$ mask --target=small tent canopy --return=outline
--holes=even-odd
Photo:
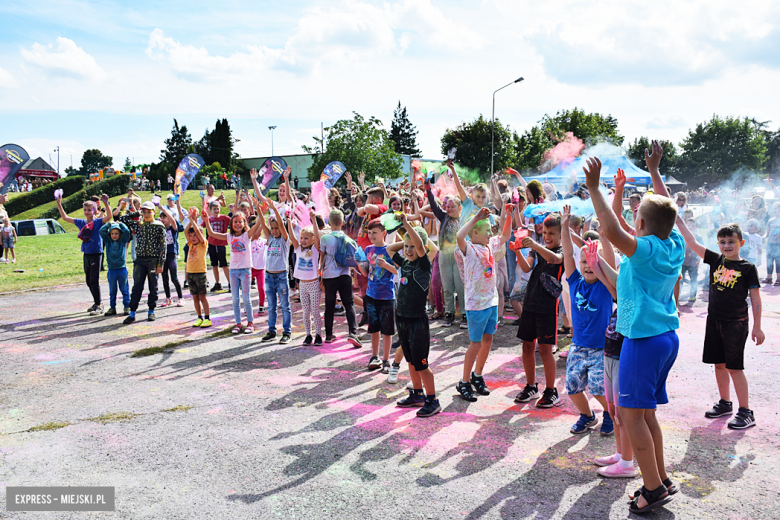
[[[665,182],[666,185],[675,191],[683,189],[686,185],[686,183],[684,183],[678,180],[671,176],[667,176]]]
[[[652,185],[652,179],[649,173],[637,167],[626,157],[621,155],[600,157],[602,164],[600,180],[608,185],[614,185],[614,176],[619,168],[623,169],[627,178],[627,182],[639,186],[647,186]],[[553,184],[558,186],[565,185],[576,175],[578,183],[585,183],[584,169],[588,157],[582,156],[574,159],[564,160],[547,173],[532,177],[526,177],[527,181],[536,180]]]

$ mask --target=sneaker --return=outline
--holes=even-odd
[[[737,413],[731,421],[729,421],[727,425],[729,429],[740,430],[746,429],[752,427],[756,424],[753,411],[742,407],[740,407]]]
[[[349,334],[348,337],[348,342],[352,344],[354,348],[358,348],[362,347],[362,342],[359,337],[355,334]],[[333,340],[335,340],[335,337],[333,337]]]
[[[604,467],[609,466],[615,464],[620,460],[620,456],[617,454],[612,454],[612,455],[601,457],[595,458],[594,462],[597,466]]]
[[[360,327],[366,326],[368,324],[368,320],[367,313],[364,311],[365,312],[361,313],[361,317],[359,322],[357,326]]]
[[[151,313],[148,313],[147,321],[151,322],[156,320],[156,316],[153,312],[149,312]]]
[[[276,338],[278,333],[269,331],[269,332],[265,334],[261,340],[263,342],[267,342],[272,340]]]
[[[459,328],[462,329],[468,329],[467,318],[468,317],[464,314],[463,314]]]
[[[182,287],[184,289],[190,288],[189,287],[189,285],[187,280],[186,279],[186,275],[185,277],[185,281]]]
[[[602,423],[600,429],[600,435],[605,436],[610,436],[614,434],[614,425],[613,420],[608,412],[604,410],[603,414]]]
[[[308,346],[312,345],[313,339],[311,335],[307,335],[304,340],[303,343],[304,346]]]
[[[454,321],[454,314],[450,313],[446,313],[444,317],[444,325],[445,327],[449,327],[453,325]]]
[[[203,320],[202,318],[197,318],[195,322],[192,325],[192,327],[201,327]]]
[[[408,390],[413,390],[414,388],[412,381],[409,381],[406,386],[405,388]]]
[[[183,298],[179,298],[176,303],[176,306],[179,307],[184,307],[185,303]]]
[[[763,282],[760,283],[768,284],[766,285],[772,284],[772,277],[768,277],[761,281]]]
[[[115,307],[110,307],[104,314],[104,316],[113,316],[117,315],[117,312]]]
[[[727,401],[720,399],[713,407],[704,414],[706,418],[715,418],[723,416],[732,414],[733,410],[732,402]]]
[[[92,316],[95,316],[103,314],[103,306],[101,305],[96,305],[94,308],[94,310],[90,312],[91,317]]]
[[[474,395],[474,391],[471,383],[459,381],[456,386],[456,389],[462,399],[471,402],[477,401],[477,397]]]
[[[93,304],[93,305],[89,307],[86,311],[86,312],[91,314],[96,309],[97,305],[98,304]]]
[[[413,390],[409,390],[409,394],[407,397],[396,402],[397,407],[405,408],[414,407],[423,407],[425,403],[425,397],[421,395],[416,394]]]
[[[688,302],[693,304],[694,303],[696,302],[696,297],[690,297],[688,300]]]
[[[503,326],[505,323],[505,321],[503,317],[499,317],[497,321],[497,327]]]
[[[253,277],[251,280],[251,286],[254,287],[256,286],[256,278]]]
[[[530,385],[527,384],[523,390],[515,397],[514,402],[519,403],[525,403],[539,397],[538,384]]]
[[[486,385],[483,376],[477,376],[473,371],[471,374],[470,381],[473,386],[478,394],[485,396],[490,395],[490,390]]]
[[[254,331],[254,325],[252,322],[248,322],[246,326],[243,331],[244,334],[252,334]]]
[[[286,344],[290,343],[291,339],[291,334],[288,332],[284,332],[280,341],[281,344]]]
[[[323,344],[323,340],[322,338],[318,333],[315,337],[313,344],[315,346],[322,346]]]
[[[210,319],[203,319],[203,320],[200,326],[202,328],[208,328],[212,326],[212,323]]]
[[[559,354],[559,358],[568,358],[569,349],[565,351],[561,351]]]
[[[257,315],[258,317],[264,314],[265,312],[265,307],[263,306],[259,306]]]
[[[127,307],[126,306],[123,310],[123,313],[125,316],[129,316],[130,312],[130,309]]]
[[[570,432],[573,434],[582,434],[586,433],[589,429],[597,423],[597,418],[595,412],[590,417],[581,413],[578,421],[571,427]],[[544,394],[546,397],[548,393],[546,389]],[[540,406],[538,402],[536,406]]]
[[[327,345],[328,344],[335,342],[337,338],[332,334],[326,334],[326,337],[324,341]]]
[[[438,413],[442,410],[438,399],[430,399],[426,398],[425,403],[421,409],[417,411],[416,416],[419,417],[429,417]]]
[[[395,384],[398,382],[398,378],[400,369],[400,366],[396,366],[395,364],[392,364],[389,369],[388,375],[387,382],[391,384]]]
[[[123,324],[127,324],[125,325],[131,324],[135,322],[135,317],[129,315],[123,320]]]
[[[390,364],[389,360],[383,360],[382,363],[382,367],[381,372],[384,374],[388,374],[390,369]]]
[[[227,292],[230,293],[231,293],[231,287],[229,283],[228,285]]]
[[[378,356],[372,356],[370,359],[368,366],[368,370],[374,370],[378,369],[382,367],[382,364]]]
[[[635,468],[633,464],[627,468],[621,468],[617,462],[613,464],[605,467],[600,467],[596,472],[601,476],[607,478],[631,478],[636,476],[636,472]]]
[[[172,300],[166,298],[160,306],[161,308],[165,308],[171,306],[172,304]]]
[[[335,308],[334,313],[335,316],[344,316],[346,315],[346,311],[343,306],[340,306],[340,305]]]
[[[546,388],[543,393],[542,397],[538,402],[537,400],[536,406],[540,408],[551,408],[560,405],[560,399],[556,388]]]
[[[222,287],[220,283],[215,283],[211,290],[212,293],[217,292],[222,290]]]

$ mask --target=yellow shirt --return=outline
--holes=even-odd
[[[208,247],[206,243],[201,242],[195,245],[190,242],[187,263],[187,273],[207,273],[206,257],[207,258]]]

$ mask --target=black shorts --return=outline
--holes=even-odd
[[[417,371],[422,371],[428,369],[428,360],[430,345],[430,337],[429,320],[427,316],[419,318],[412,318],[396,316],[396,322],[399,338],[406,361]]]
[[[207,295],[207,278],[206,273],[187,273],[187,281],[190,293],[194,296],[203,295]]]
[[[557,315],[555,312],[545,313],[539,313],[523,310],[520,319],[517,336],[520,340],[531,342],[535,340],[540,344],[556,345],[557,341]]]
[[[364,307],[366,310],[368,318],[368,333],[381,332],[382,335],[391,336],[395,334],[394,318],[395,310],[395,300],[379,300],[366,296],[364,299]]]
[[[211,267],[227,267],[228,265],[226,255],[226,246],[217,246],[209,244],[208,247],[208,252],[211,264]]]
[[[744,370],[744,351],[749,332],[749,320],[737,321],[728,321],[709,316],[707,318],[703,354],[703,362],[710,364],[725,364],[727,369],[736,370]]]

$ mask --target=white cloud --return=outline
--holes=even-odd
[[[45,46],[35,42],[30,50],[22,48],[21,52],[26,61],[43,69],[48,73],[57,76],[70,77],[78,79],[100,79],[104,74],[103,70],[98,66],[94,58],[68,38],[58,37],[56,51],[51,44]]]
[[[13,88],[18,86],[18,82],[12,74],[0,67],[0,88]]]

